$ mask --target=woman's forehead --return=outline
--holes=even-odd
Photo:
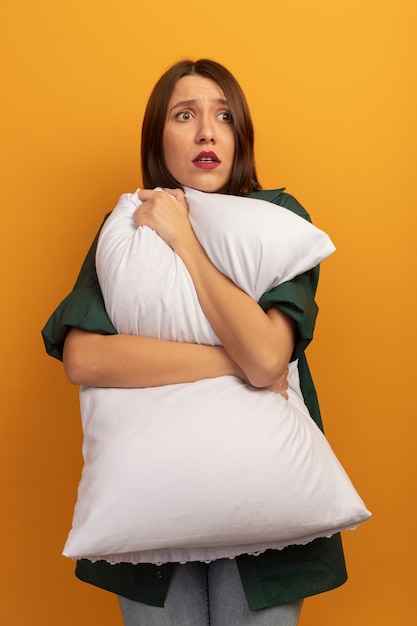
[[[181,78],[177,81],[170,99],[169,108],[173,107],[177,102],[200,101],[210,101],[227,103],[224,93],[220,86],[213,80],[200,75],[189,75]]]

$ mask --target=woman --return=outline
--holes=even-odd
[[[146,387],[193,381],[226,375],[234,375],[256,387],[268,388],[285,396],[287,364],[298,357],[303,396],[313,418],[321,426],[317,400],[304,355],[304,349],[311,339],[317,311],[314,301],[318,272],[316,268],[268,292],[256,303],[214,267],[196,237],[190,224],[187,203],[181,187],[187,186],[201,191],[251,195],[284,206],[308,219],[308,215],[296,201],[281,190],[262,192],[257,179],[254,161],[252,122],[244,96],[234,77],[221,65],[208,60],[178,62],[162,76],[153,90],[145,113],[142,132],[142,168],[144,187],[138,194],[142,203],[135,215],[135,225],[151,227],[181,257],[193,281],[201,305],[222,346],[206,346],[117,334],[105,312],[94,265],[97,237],[89,252],[74,289],[53,315],[44,329],[44,338],[49,354],[63,360],[66,373],[71,383],[99,387]],[[304,546],[289,547],[281,551],[270,550],[258,556],[243,555],[234,560],[222,559],[209,563],[168,564],[161,566],[78,562],[76,573],[79,578],[117,594],[126,625],[254,625],[296,625],[303,597],[332,589],[344,583],[346,576],[340,536],[319,539]],[[154,190],[161,186],[167,193]]]

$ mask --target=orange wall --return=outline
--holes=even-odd
[[[239,78],[247,94],[256,124],[260,174],[264,187],[286,186],[310,210],[316,223],[331,234],[339,251],[324,265],[318,299],[321,309],[315,344],[309,350],[330,441],[374,515],[372,522],[344,537],[351,582],[340,589],[306,601],[300,626],[368,626],[372,624],[414,624],[415,543],[416,405],[413,389],[416,305],[415,239],[416,233],[416,7],[415,0],[231,0],[222,4],[91,0],[73,0],[69,2],[16,0],[0,4],[1,86],[1,235],[2,277],[1,443],[2,551],[0,621],[11,626],[85,626],[121,624],[114,597],[74,580],[72,563],[60,556],[71,518],[81,463],[77,390],[67,383],[60,364],[45,356],[39,332],[51,311],[70,289],[88,245],[104,213],[113,207],[119,194],[140,185],[138,149],[140,121],[150,89],[161,72],[178,58],[208,56],[226,64]]]

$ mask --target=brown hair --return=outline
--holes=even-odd
[[[235,153],[231,176],[226,191],[233,194],[246,193],[259,190],[260,186],[257,178],[254,155],[254,134],[252,121],[246,99],[238,83],[234,77],[225,67],[214,61],[206,59],[201,59],[197,61],[184,60],[177,63],[165,72],[156,84],[150,96],[143,118],[141,152],[143,184],[145,188],[153,188],[157,186],[172,188],[179,187],[178,183],[170,173],[166,165],[163,153],[163,134],[169,101],[178,80],[183,77],[196,74],[210,79],[216,82],[223,91],[230,108],[235,139]]]

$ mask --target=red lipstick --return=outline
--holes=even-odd
[[[210,170],[214,169],[219,166],[221,162],[215,153],[211,151],[210,152],[202,151],[193,159],[193,162],[198,168],[206,170]]]

